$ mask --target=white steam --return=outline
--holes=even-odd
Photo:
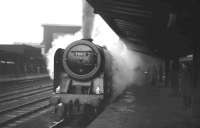
[[[95,20],[92,38],[93,39],[95,44],[97,44],[101,46],[106,46],[108,50],[109,50],[113,57],[113,61],[112,70],[113,78],[112,80],[114,92],[113,94],[114,96],[115,97],[120,94],[123,90],[127,88],[127,86],[135,84],[138,84],[140,80],[143,77],[140,77],[142,72],[141,68],[138,68],[142,66],[142,61],[140,58],[139,54],[133,51],[128,50],[125,44],[119,38],[107,25],[99,16],[95,16]],[[76,40],[78,40],[82,38],[82,37],[81,31],[73,35],[69,35],[61,36],[53,41],[52,43],[52,47],[47,54],[48,62],[48,68],[51,78],[53,78],[53,72],[54,56],[55,52],[58,48],[62,48],[64,49],[72,42]]]
[[[143,63],[139,53],[129,50],[126,46],[124,42],[119,39],[119,38],[103,20],[98,16],[95,17],[95,21],[94,28],[92,38],[94,39],[94,43],[95,43],[101,46],[106,46],[106,47],[110,52],[113,57],[112,71],[113,77],[112,81],[113,85],[113,99],[121,93],[129,86],[134,84],[135,85],[141,85],[143,81],[144,77],[144,74]]]
[[[73,34],[66,35],[62,36],[57,37],[59,38],[54,39],[54,41],[52,43],[52,48],[50,48],[46,55],[47,59],[47,68],[50,76],[53,80],[54,75],[53,77],[54,73],[54,57],[56,50],[60,48],[65,49],[68,45],[74,41],[75,41],[82,38],[82,36],[81,32],[77,32],[77,33],[73,35]]]
[[[114,98],[124,91],[128,86],[134,85],[138,85],[140,81],[140,79],[139,79],[142,72],[141,70],[137,71],[136,69],[139,69],[139,65],[142,63],[140,58],[137,54],[132,51],[128,50],[124,45],[124,48],[120,50],[118,50],[122,52],[119,54],[111,52],[114,58],[113,67],[112,65],[113,79],[113,98]]]
[[[113,85],[113,94],[114,98],[130,85],[139,84],[142,80],[144,75],[143,62],[138,53],[128,50],[124,43],[119,38],[103,20],[97,14],[95,17],[94,23],[94,27],[93,24],[86,20],[87,23],[84,23],[84,18],[87,19],[87,17],[83,17],[83,25],[82,30],[74,35],[67,35],[60,37],[56,39],[52,42],[52,47],[47,54],[48,66],[48,68],[51,78],[53,78],[53,72],[54,56],[55,52],[58,48],[62,48],[64,49],[71,43],[76,40],[79,40],[83,38],[81,37],[90,38],[91,35],[93,40],[95,44],[97,44],[101,46],[105,46],[109,50],[113,57],[112,73],[113,75],[112,81]],[[94,19],[89,15],[85,15],[91,18],[88,18],[92,20]],[[86,32],[82,36],[81,32]],[[86,26],[88,25],[92,25],[92,27],[90,26]],[[84,10],[82,11],[89,12],[85,10]],[[91,8],[89,14],[90,14],[91,10]],[[93,27],[93,32],[92,30]]]

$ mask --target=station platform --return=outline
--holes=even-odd
[[[24,80],[35,79],[49,77],[49,74],[48,73],[44,73],[42,74],[29,74],[25,75],[11,76],[0,76],[0,82],[4,82],[17,81]]]
[[[192,110],[186,110],[183,104],[182,96],[175,96],[171,95],[171,89],[162,87],[162,88],[157,86],[151,87],[153,86],[134,86],[130,87],[121,95],[119,97],[116,101],[108,106],[105,111],[100,114],[87,128],[200,128],[200,118],[192,116]]]

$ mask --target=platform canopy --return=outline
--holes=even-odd
[[[122,39],[128,44],[133,44],[141,47],[137,50],[144,52],[151,52],[161,57],[170,57],[170,58],[183,56],[193,53],[194,49],[199,47],[198,43],[199,41],[199,34],[200,26],[199,22],[200,16],[199,14],[200,10],[199,0],[87,0],[95,10],[95,13],[99,14],[120,37]]]

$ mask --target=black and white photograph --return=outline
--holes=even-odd
[[[0,0],[0,128],[200,128],[200,14],[200,0]]]

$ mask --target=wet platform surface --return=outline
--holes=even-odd
[[[138,86],[133,86],[128,89],[120,96],[116,102],[108,106],[106,110],[86,128],[200,128],[200,118],[193,118],[191,110],[185,110],[182,102],[182,98],[179,96],[171,96],[170,94],[171,90],[167,88],[160,88],[156,87],[144,86],[136,87]]]

